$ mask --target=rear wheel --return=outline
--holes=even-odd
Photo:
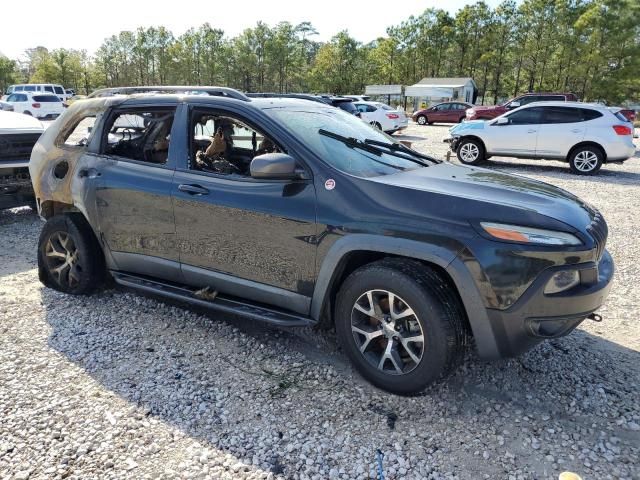
[[[428,122],[427,117],[423,115],[419,115],[417,119],[417,123],[420,125],[426,125]]]
[[[377,129],[380,130],[382,130],[382,125],[378,122],[372,122],[371,125]]]
[[[23,114],[27,115],[32,116],[32,113],[29,111],[25,110],[24,112],[23,110]]]
[[[571,170],[573,173],[581,175],[589,175],[597,173],[601,167],[604,159],[604,155],[601,149],[594,146],[588,145],[586,146],[580,147],[572,151],[569,156],[569,162]]]
[[[66,293],[75,294],[86,294],[90,293],[100,286],[104,279],[105,269],[102,251],[90,228],[84,219],[78,214],[57,215],[46,221],[40,236],[38,250],[38,263],[40,280],[47,286]]]
[[[461,162],[468,165],[476,165],[482,163],[485,159],[485,155],[484,146],[477,140],[469,138],[463,138],[458,145],[456,153],[459,160]]]
[[[357,370],[367,379],[378,387],[399,394],[409,394],[418,392],[447,372],[460,357],[464,343],[463,312],[458,300],[445,280],[430,268],[418,262],[399,259],[388,259],[362,267],[351,274],[343,284],[337,298],[336,309],[336,329],[342,346]]]

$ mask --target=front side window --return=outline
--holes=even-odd
[[[24,88],[26,87],[19,85],[21,86],[16,86],[14,90],[15,91],[24,91]]]
[[[241,119],[224,114],[213,112],[195,111],[192,118],[190,168],[199,171],[224,175],[234,175],[244,177],[250,177],[250,165],[253,158],[261,154],[284,152],[271,138]]]
[[[349,113],[353,114],[357,113],[358,110],[353,103],[353,102],[349,101],[347,102],[337,102],[337,107]]]
[[[54,89],[56,94],[63,94],[65,93],[63,88],[59,86],[55,86]]]
[[[104,154],[119,156],[127,159],[141,161],[158,165],[163,165],[167,163],[170,140],[170,135],[174,117],[175,109],[164,109],[137,110],[121,110],[111,117],[107,127],[102,150]]]
[[[522,125],[537,124],[541,123],[541,119],[542,107],[535,107],[533,108],[528,108],[516,111],[512,113],[507,116],[510,125]]]
[[[450,105],[448,104],[441,104],[443,105],[439,105],[437,108],[438,111],[448,111],[450,109]]]
[[[35,85],[27,85],[24,87],[24,91],[36,92],[35,91],[37,90]]]
[[[394,144],[396,148],[402,148],[394,139],[355,117],[338,109],[326,108],[297,108],[275,107],[263,110],[269,115],[285,127],[298,138],[302,139],[310,150],[320,159],[339,170],[360,177],[373,177],[392,174],[421,168],[419,157],[412,161],[413,155],[410,150],[403,151],[405,158],[374,148],[368,149],[366,141],[372,141],[384,144]],[[336,135],[352,142],[357,142],[359,147],[355,148],[336,138],[332,138],[327,133]]]
[[[565,101],[566,99],[564,95],[544,95],[540,97],[541,102],[542,101]]]
[[[53,86],[49,85],[45,85],[44,88],[45,91],[52,93],[54,93],[54,91]]]
[[[357,104],[357,109],[362,113],[366,113],[367,111],[367,105],[361,104]]]
[[[527,104],[539,101],[541,97],[534,95],[528,95],[515,100],[519,102],[521,107],[522,106],[527,105]]]

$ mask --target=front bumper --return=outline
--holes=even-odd
[[[515,304],[505,310],[487,309],[490,326],[498,350],[496,357],[511,357],[521,354],[545,339],[561,337],[570,333],[588,316],[601,306],[609,293],[614,271],[614,264],[611,256],[606,250],[598,264],[591,263],[550,268],[543,272]],[[564,269],[576,269],[580,271],[581,284],[567,291],[556,294],[544,294],[546,284],[556,272]]]

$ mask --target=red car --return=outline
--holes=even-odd
[[[492,119],[505,113],[511,110],[530,103],[544,101],[579,101],[574,93],[526,93],[503,104],[492,106],[476,106],[466,111],[466,120],[473,120],[482,119],[487,120]]]
[[[465,119],[465,114],[466,110],[473,107],[471,104],[463,102],[446,102],[438,104],[426,109],[419,110],[413,113],[412,120],[421,125],[424,125],[434,123],[458,123]]]

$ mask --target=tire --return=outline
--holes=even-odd
[[[22,112],[24,113],[23,114],[31,116],[33,116],[31,112],[26,110]]]
[[[373,122],[372,125],[373,126],[377,129],[381,131],[382,131],[382,126],[381,124],[377,122]]]
[[[462,123],[465,119],[466,117],[464,116],[462,117],[460,117],[457,123]]]
[[[38,260],[39,276],[42,283],[49,287],[62,292],[72,294],[89,294],[101,286],[105,278],[105,269],[103,253],[90,227],[80,214],[73,213],[54,216],[45,223],[39,239],[38,250]]]
[[[572,173],[580,175],[592,175],[598,172],[603,164],[604,158],[603,152],[599,147],[588,145],[579,147],[570,152],[568,159]]]
[[[337,334],[341,345],[355,367],[365,378],[378,387],[397,394],[412,394],[417,393],[448,372],[461,357],[466,337],[464,325],[465,314],[451,285],[430,268],[416,261],[401,259],[386,259],[360,268],[351,274],[343,283],[336,299],[335,321]],[[390,320],[389,301],[389,291],[395,299],[393,303],[396,315],[406,313],[410,308],[413,314]],[[395,355],[395,361],[385,355],[389,347]],[[423,342],[406,341],[411,338],[417,339],[422,334]],[[394,340],[392,336],[397,335],[405,340]],[[364,312],[374,312],[376,318]],[[376,337],[367,337],[366,333]]]
[[[417,117],[417,122],[419,125],[423,125],[423,126],[428,124],[428,120],[426,116],[422,115],[421,115]]]
[[[485,160],[485,149],[481,142],[477,140],[469,138],[463,138],[457,146],[456,154],[459,161],[464,164],[469,165],[477,165],[481,163]]]

